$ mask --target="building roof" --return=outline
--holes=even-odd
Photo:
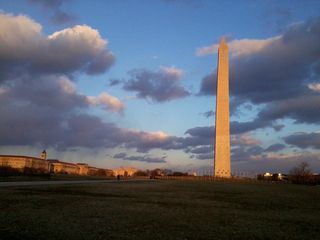
[[[16,158],[25,158],[39,160],[43,161],[43,159],[36,157],[27,156],[21,155],[0,155],[0,157]]]
[[[74,163],[64,162],[57,159],[48,159],[47,161],[51,163],[58,163],[62,164],[69,165],[77,166],[78,168],[78,165]]]

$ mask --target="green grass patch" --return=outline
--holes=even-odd
[[[302,186],[286,184],[270,184],[227,182],[171,181],[160,180],[154,181],[121,182],[84,185],[43,186],[31,187],[0,188],[0,239],[138,239],[159,239],[163,240],[178,239],[317,239],[320,235],[320,188],[313,186]]]

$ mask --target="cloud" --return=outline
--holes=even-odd
[[[194,158],[201,160],[205,160],[212,159],[214,158],[214,153],[213,146],[212,144],[210,145],[202,145],[194,147],[188,147],[185,151],[186,153],[193,154],[189,157]]]
[[[45,10],[50,14],[51,14],[50,19],[51,22],[58,25],[63,24],[74,22],[76,19],[75,15],[71,13],[69,13],[61,9],[63,4],[69,2],[69,0],[28,0],[28,2],[34,5],[37,5],[41,7]]]
[[[123,88],[128,91],[132,91],[137,92],[137,97],[141,98],[150,99],[155,102],[163,102],[185,97],[191,94],[181,85],[181,79],[183,74],[181,70],[177,68],[173,67],[163,67],[157,71],[152,71],[145,69],[139,69],[133,70],[128,73],[130,75],[130,79],[124,83]]]
[[[115,112],[122,112],[125,106],[124,105],[119,99],[113,96],[112,96],[105,92],[104,92],[97,96],[88,96],[87,99],[90,105],[97,106],[101,106],[107,110],[109,110]]]
[[[136,161],[151,163],[166,163],[165,158],[165,157],[160,158],[158,157],[141,156],[131,156],[127,157],[123,160]]]
[[[47,37],[43,35],[41,25],[26,16],[16,16],[0,12],[0,30],[1,34],[0,43],[0,116],[0,145],[37,145],[43,147],[51,147],[61,150],[77,147],[92,147],[92,148],[117,146],[126,143],[124,130],[111,123],[105,122],[98,118],[85,113],[90,107],[98,105],[109,111],[120,111],[125,107],[120,100],[106,93],[96,96],[87,96],[77,92],[76,83],[76,73],[83,72],[90,74],[96,74],[104,72],[111,66],[113,57],[112,53],[106,49],[107,41],[101,38],[99,32],[87,26],[77,26],[53,33]],[[119,139],[114,143],[113,135]]]
[[[269,146],[269,147],[264,150],[266,152],[277,152],[281,150],[285,149],[286,146],[284,144],[276,143],[278,144],[273,144]]]
[[[231,143],[232,145],[245,146],[250,146],[257,145],[261,144],[261,141],[255,138],[248,134],[242,134],[238,135],[232,135],[231,138]]]
[[[212,126],[205,126],[201,127],[196,127],[188,129],[185,133],[186,134],[188,134],[194,137],[208,138],[212,138],[214,135],[214,127]]]
[[[207,118],[209,118],[215,116],[215,112],[211,110],[209,110],[209,111],[201,113],[199,113]]]
[[[187,149],[185,152],[189,153],[200,154],[206,153],[213,152],[213,148],[212,145],[210,146],[201,146]]]
[[[312,132],[308,133],[304,132],[298,132],[300,133],[295,133],[291,135],[284,137],[284,141],[288,144],[298,147],[303,149],[308,148],[320,149],[320,132]]]
[[[316,92],[320,92],[320,83],[310,83],[309,85],[308,83],[308,88]]]
[[[274,130],[281,130],[282,126],[275,125],[270,121],[263,121],[258,118],[251,121],[245,122],[231,121],[230,124],[230,133],[233,134],[241,134],[256,130],[262,128],[270,127],[275,128],[277,128]],[[196,127],[188,129],[185,133],[191,135],[195,137],[204,137],[211,138],[214,136],[215,130],[214,126],[204,126],[202,127]]]
[[[161,157],[151,157],[147,155],[141,156],[127,156],[127,154],[125,153],[118,153],[113,156],[114,158],[121,159],[129,161],[137,161],[149,163],[166,163],[166,156]]]
[[[230,124],[230,130],[232,134],[238,134],[245,133],[251,131],[253,131],[260,128],[270,127],[271,123],[270,121],[264,121],[259,119],[255,119],[252,121],[245,122],[231,121]]]
[[[98,31],[86,25],[79,25],[56,32],[47,37],[42,34],[42,26],[29,18],[21,15],[15,16],[8,14],[0,13],[0,19],[1,23],[0,30],[2,34],[0,41],[0,51],[1,71],[13,70],[10,72],[17,72],[25,70],[42,73],[55,73],[68,74],[77,71],[85,72],[88,74],[96,74],[103,73],[111,67],[115,60],[114,55],[106,48],[108,42],[106,39],[102,39]]]
[[[272,126],[274,130],[278,132],[282,130],[285,126],[284,124],[275,124]]]
[[[268,104],[268,106],[261,110],[262,111],[258,114],[258,118],[265,121],[270,120],[274,120],[278,119],[287,118],[295,119],[297,123],[320,123],[320,95],[306,95],[304,96],[300,96],[296,98],[288,99],[285,101],[278,101]]]
[[[277,162],[281,162],[286,165],[288,166],[288,163],[292,163],[292,167],[296,165],[296,163],[301,163],[302,161],[315,162],[319,161],[320,157],[318,153],[306,152],[301,152],[297,153],[269,153],[265,155],[259,155],[250,157],[252,161],[267,161],[271,162],[272,161]]]
[[[199,154],[198,153],[195,157],[197,158],[195,159],[204,160],[212,160],[214,159],[214,155],[212,151],[211,153]]]
[[[117,79],[110,79],[109,87],[110,86],[115,86],[120,84],[121,82],[121,80]]]
[[[319,66],[320,50],[320,18],[314,18],[309,21],[293,24],[285,31],[281,35],[266,39],[256,40],[251,40],[245,39],[235,40],[230,43],[231,56],[230,63],[230,92],[232,97],[239,103],[237,107],[246,102],[261,106],[261,111],[258,115],[257,122],[261,121],[262,128],[266,124],[270,126],[275,119],[291,118],[300,123],[315,123],[319,122],[320,116],[317,111],[320,107],[320,102],[317,93],[318,86],[316,81],[320,76]],[[214,95],[216,86],[216,73],[213,73],[203,78],[200,91],[201,95]]]
[[[228,46],[231,57],[244,57],[248,55],[254,54],[262,51],[269,46],[275,41],[280,38],[279,36],[267,39],[243,39],[237,40],[237,39],[230,42],[228,42]],[[197,57],[198,56],[203,56],[215,54],[218,52],[219,44],[213,44],[213,45],[205,47],[198,48],[196,52]]]
[[[122,152],[123,153],[118,153],[113,156],[113,158],[120,158],[121,159],[125,158],[127,154]]]

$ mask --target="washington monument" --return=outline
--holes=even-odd
[[[231,176],[230,157],[230,137],[229,114],[229,78],[228,55],[228,47],[223,37],[220,42],[218,53],[217,81],[216,104],[216,117],[215,130],[214,169],[214,175],[217,177],[223,177],[227,178]]]

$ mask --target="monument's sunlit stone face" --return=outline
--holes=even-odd
[[[229,81],[228,52],[228,48],[226,43],[224,39],[220,40],[220,45],[218,53],[218,65],[217,82],[216,105],[215,146],[214,173],[216,177],[231,177],[230,158],[230,137],[229,114]]]

